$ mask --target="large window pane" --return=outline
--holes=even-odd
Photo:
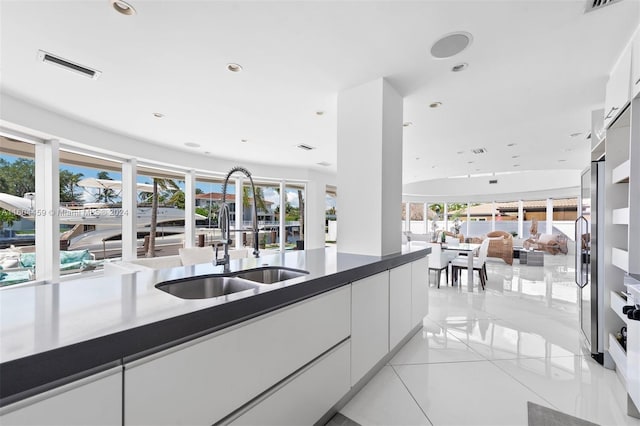
[[[6,138],[0,136],[0,265],[2,269],[0,273],[0,287],[33,280],[34,278],[36,236],[35,231],[35,149],[34,145]]]
[[[286,196],[285,205],[285,224],[286,232],[285,249],[304,249],[305,209],[305,188],[303,184],[288,184],[285,189]]]
[[[104,259],[116,259],[122,256],[122,217],[124,213],[121,204],[122,183],[121,178],[121,164],[89,156],[60,150],[60,251],[60,267],[61,275],[94,270],[102,267]]]
[[[331,243],[337,243],[337,214],[336,210],[337,200],[337,192],[335,186],[327,186],[325,199],[326,203],[325,209],[326,227],[326,232],[325,241]]]
[[[158,257],[178,254],[178,249],[184,246],[185,202],[185,196],[184,192],[185,184],[183,175],[160,169],[154,169],[146,167],[139,167],[137,176],[138,188],[138,238],[138,256]],[[154,216],[157,218],[154,225]]]

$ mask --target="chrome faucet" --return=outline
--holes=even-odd
[[[256,258],[259,257],[258,229],[257,198],[254,183],[250,172],[246,169],[237,165],[229,171],[223,183],[222,204],[219,215],[219,226],[221,230],[224,249],[224,256],[222,261],[216,261],[216,264],[224,264],[228,269],[229,261],[229,246],[232,242],[230,235],[230,210],[226,200],[226,194],[228,182],[232,174],[236,172],[241,172],[250,180],[253,197],[253,239],[254,249],[253,254]],[[241,188],[236,188],[236,196],[241,196]],[[238,222],[241,218],[236,217],[236,229],[238,226]]]

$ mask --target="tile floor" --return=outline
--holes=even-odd
[[[430,310],[423,327],[397,354],[341,411],[343,415],[362,425],[527,425],[527,400],[602,425],[640,425],[640,420],[626,416],[626,394],[615,372],[604,368],[582,353],[578,317],[578,291],[574,281],[573,256],[545,255],[545,267],[519,265],[516,259],[512,267],[493,259],[488,262],[489,281],[486,292],[478,292],[477,275],[473,294],[467,291],[465,276],[461,288],[445,287],[429,289]]]

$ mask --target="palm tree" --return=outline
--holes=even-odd
[[[155,242],[157,226],[158,205],[159,193],[159,189],[165,192],[170,191],[171,193],[169,200],[173,199],[177,192],[181,191],[179,187],[175,181],[171,179],[161,178],[153,178],[152,206],[151,215],[151,219],[149,237],[149,242],[147,247],[147,251],[145,255],[147,258],[151,257],[155,257]]]

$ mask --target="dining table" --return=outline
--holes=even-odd
[[[477,254],[481,244],[471,243],[464,243],[454,244],[449,243],[449,244],[442,244],[442,250],[456,252],[459,254],[466,254],[467,258],[468,290],[473,292],[473,257]],[[450,271],[452,279],[452,284],[457,281],[457,277],[453,276],[452,271]],[[451,268],[451,264],[447,267]]]

